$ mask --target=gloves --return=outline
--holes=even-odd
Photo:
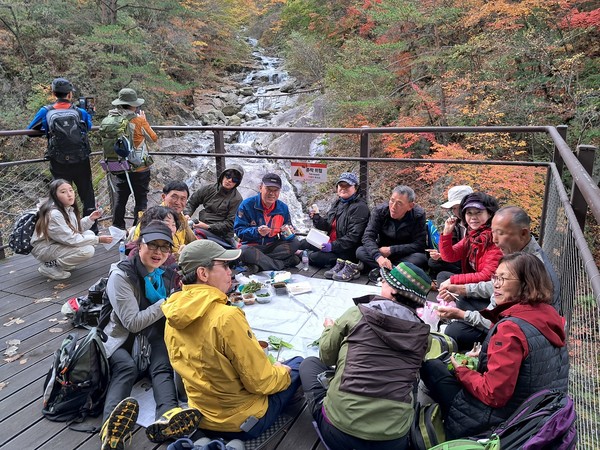
[[[327,242],[327,243],[322,244],[321,249],[322,252],[328,253],[332,251],[332,246],[331,242]]]

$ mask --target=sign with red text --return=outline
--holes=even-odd
[[[292,179],[297,181],[327,182],[327,165],[319,163],[291,162],[291,171]]]

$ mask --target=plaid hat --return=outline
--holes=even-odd
[[[61,78],[57,78],[55,79],[54,79],[51,86],[52,92],[67,94],[73,91],[74,89],[72,83],[67,80],[68,79]]]
[[[449,189],[448,194],[448,201],[441,205],[442,208],[449,209],[456,205],[460,204],[460,203],[465,196],[473,193],[473,189],[467,185],[461,185],[459,186],[455,186]]]
[[[215,242],[205,239],[194,241],[186,245],[179,255],[179,266],[184,275],[195,272],[198,267],[204,267],[208,266],[214,261],[232,261],[238,259],[241,254],[241,249],[235,249],[227,250]]]
[[[140,237],[142,237],[144,243],[148,243],[157,240],[163,240],[168,242],[172,245],[173,244],[172,235],[171,229],[165,224],[157,220],[152,222],[140,230]]]
[[[112,101],[112,105],[128,105],[137,107],[141,105],[146,101],[142,98],[138,98],[137,94],[135,90],[130,88],[125,88],[120,90],[118,98]]]
[[[405,262],[401,262],[391,270],[381,267],[380,272],[383,279],[401,295],[406,297],[419,304],[424,305],[428,294],[431,288],[431,279],[422,269],[411,263]]]
[[[345,172],[340,175],[340,176],[336,184],[339,184],[340,182],[344,182],[350,185],[355,186],[359,184],[359,182],[358,178],[355,173],[349,172]]]
[[[282,186],[282,182],[280,176],[274,173],[268,173],[262,177],[262,183],[266,186],[281,188]]]

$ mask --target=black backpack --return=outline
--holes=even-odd
[[[26,211],[19,216],[13,227],[13,229],[9,236],[8,245],[16,254],[22,254],[26,255],[30,253],[32,249],[31,240],[39,215],[37,210],[29,210],[31,211]]]
[[[90,143],[89,145],[87,125],[84,120],[81,111],[74,106],[66,109],[57,109],[52,105],[44,107],[48,110],[46,114],[48,141],[47,158],[62,163],[72,164],[81,162],[88,159],[91,152]]]
[[[63,341],[60,347],[54,354],[54,360],[44,383],[43,403],[42,414],[51,421],[66,422],[81,422],[88,416],[97,417],[102,411],[110,379],[110,372],[108,359],[103,344],[107,338],[105,334],[96,328],[92,328],[84,339],[79,342],[76,334],[69,334]]]

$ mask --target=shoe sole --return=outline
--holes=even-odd
[[[139,412],[139,405],[134,399],[125,399],[118,404],[110,415],[107,421],[107,433],[111,438],[105,443],[103,439],[101,450],[120,450],[124,449],[124,439],[133,432]]]
[[[161,443],[170,439],[176,439],[187,436],[193,433],[198,427],[202,416],[198,410],[192,409],[184,410],[174,415],[167,422],[156,422],[150,425],[146,429],[146,434],[148,439],[154,443]]]
[[[338,278],[333,277],[332,279],[336,281],[343,281],[341,282],[351,281],[360,278],[360,273],[356,273],[358,274],[354,274],[351,278],[348,279]]]

